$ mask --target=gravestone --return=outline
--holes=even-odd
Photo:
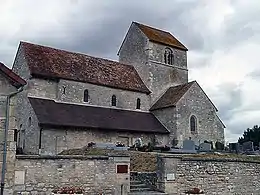
[[[117,146],[115,144],[111,143],[96,143],[95,146],[96,148],[107,149],[113,149]]]
[[[238,153],[240,151],[239,144],[237,143],[229,143],[229,152],[234,153]]]
[[[134,144],[136,148],[142,147],[143,146],[143,142],[141,138],[138,138],[136,139]]]
[[[245,142],[242,144],[243,152],[254,152],[254,146],[252,141],[248,141],[246,142]]]
[[[201,143],[199,146],[199,151],[207,152],[211,151],[212,147],[211,149],[211,144],[209,143]]]
[[[220,142],[217,141],[215,144],[215,146],[216,150],[221,151],[225,150],[224,149],[224,144]]]
[[[188,150],[195,151],[195,144],[193,140],[184,140],[183,143],[183,150]]]

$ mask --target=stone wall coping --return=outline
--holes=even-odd
[[[180,159],[183,161],[199,161],[210,162],[208,161],[217,162],[236,162],[247,163],[251,163],[260,164],[260,158],[259,161],[254,160],[242,159],[235,159],[229,158],[231,159],[225,158],[220,158],[222,159],[214,158],[199,158],[193,157],[195,158],[189,157],[185,157]]]
[[[132,171],[129,173],[134,174],[141,174],[139,173],[144,174],[152,174],[156,173],[156,171],[152,172],[142,172]]]
[[[186,156],[170,155],[166,154],[168,155],[158,155],[159,157],[164,158],[171,158],[180,159],[182,161],[195,161],[214,162],[236,162],[247,163],[251,163],[260,164],[260,158],[259,156],[259,160],[254,160],[239,158],[225,158],[227,157],[219,158],[221,157],[217,158],[211,157],[210,158],[204,157],[206,158],[201,157],[197,157],[191,156],[193,157]]]
[[[92,156],[88,155],[90,156],[76,155],[54,155],[56,156],[48,155],[16,155],[16,158],[19,159],[47,159],[45,160],[52,159],[73,159],[92,160],[96,159],[97,160],[108,160],[109,158],[109,156]]]

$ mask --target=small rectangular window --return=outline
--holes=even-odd
[[[117,165],[117,173],[128,173],[128,165]]]

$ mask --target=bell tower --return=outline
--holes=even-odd
[[[133,65],[139,74],[143,81],[152,93],[151,96],[153,101],[159,97],[162,93],[170,87],[186,83],[188,82],[187,55],[188,49],[169,32],[158,29],[135,22],[132,23],[118,52],[119,58],[119,62]]]

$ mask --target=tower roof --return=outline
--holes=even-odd
[[[165,31],[149,26],[135,22],[132,22],[137,25],[142,32],[146,35],[148,39],[154,42],[160,43],[165,45],[169,45],[170,46],[175,47],[182,50],[188,51],[188,49],[176,38],[169,32]]]

